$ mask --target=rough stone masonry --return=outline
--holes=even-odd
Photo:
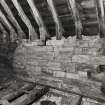
[[[44,84],[48,84],[52,86],[68,88],[70,88],[71,85],[77,85],[79,86],[81,90],[76,89],[76,91],[80,92],[81,91],[86,93],[87,90],[90,90],[91,84],[94,84],[94,89],[96,85],[97,89],[98,88],[100,87],[101,83],[89,80],[87,75],[87,71],[89,71],[96,72],[99,65],[105,65],[105,39],[101,39],[97,36],[93,36],[89,37],[90,36],[84,36],[82,40],[77,40],[76,37],[68,37],[67,39],[63,38],[62,40],[55,40],[53,37],[52,40],[47,41],[46,46],[39,46],[35,45],[35,42],[29,43],[23,43],[16,48],[14,56],[13,65],[14,69],[16,72],[17,77],[22,78],[26,79],[24,80],[38,81],[42,82],[42,80]]]

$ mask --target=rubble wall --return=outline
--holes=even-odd
[[[58,40],[53,39],[48,41],[46,46],[37,46],[32,43],[31,44],[25,43],[20,45],[16,50],[14,56],[14,64],[13,62],[14,69],[18,72],[16,73],[20,75],[18,76],[23,76],[27,78],[29,78],[28,77],[36,80],[40,78],[54,77],[59,78],[78,79],[83,78],[87,78],[87,71],[91,70],[93,72],[97,70],[99,65],[104,65],[105,63],[105,53],[104,49],[105,45],[105,39],[101,39],[97,36],[93,36],[89,37],[88,36],[84,36],[82,40],[78,40],[74,37],[70,37],[66,39]]]

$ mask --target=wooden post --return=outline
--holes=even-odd
[[[6,0],[1,0],[0,4],[1,2],[1,4],[4,8],[4,9],[8,15],[9,20],[11,20],[11,21],[16,27],[18,31],[18,35],[19,39],[22,39],[25,35],[25,34],[21,28],[17,21],[13,15],[10,9],[5,1]]]
[[[95,0],[96,7],[97,17],[97,18],[99,22],[99,28],[100,34],[100,38],[105,38],[105,19],[104,6],[104,0]]]
[[[17,36],[17,35],[14,29],[10,24],[8,20],[7,20],[5,16],[0,9],[0,16],[3,21],[4,19],[3,24],[5,21],[5,23],[10,31],[10,41],[12,41],[12,42],[16,40]]]
[[[55,6],[53,0],[47,0],[48,5],[50,10],[52,14],[52,16],[56,25],[56,39],[59,40],[62,38],[64,31],[63,26],[62,28],[62,23],[60,22],[58,14],[55,8]]]
[[[76,6],[76,1],[74,0],[67,0],[68,2],[69,9],[71,10],[75,24],[75,28],[77,37],[77,39],[82,39],[82,31],[83,29],[81,20],[79,16],[79,12]]]
[[[34,34],[36,40],[38,37],[38,36],[30,21],[26,15],[25,14],[22,8],[18,2],[17,0],[12,0],[13,3],[19,13],[19,14],[23,21],[25,23],[29,30],[29,40],[31,40],[31,38]],[[34,40],[33,38],[32,40]]]
[[[39,27],[40,36],[40,40],[45,42],[45,41],[49,34],[48,33],[42,18],[36,6],[35,5],[33,0],[27,0],[27,1],[30,6],[32,10],[33,15]]]

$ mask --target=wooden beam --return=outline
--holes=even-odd
[[[29,30],[29,40],[33,40],[37,39],[38,37],[38,36],[30,21],[24,12],[22,8],[18,2],[17,0],[12,0],[12,1],[18,12],[21,18],[28,28]],[[34,36],[34,39],[33,38]]]
[[[18,31],[18,35],[19,39],[21,39],[25,37],[25,33],[23,31],[15,18],[12,13],[10,9],[5,1],[6,0],[1,0],[0,4],[1,2],[1,4],[4,8],[4,9],[8,15],[9,20],[15,25]]]
[[[2,24],[0,22],[0,29],[2,30],[3,34],[2,35],[2,39],[3,43],[6,43],[7,41],[7,37],[8,33],[4,28]]]
[[[39,27],[40,36],[40,40],[45,42],[46,38],[48,37],[48,33],[42,18],[38,10],[34,4],[34,1],[32,0],[27,0],[27,1],[30,6],[32,10],[33,15]]]
[[[96,7],[97,17],[99,24],[100,37],[103,38],[105,38],[105,19],[104,6],[104,0],[95,0]]]
[[[0,11],[0,17],[3,21],[3,23],[7,25],[7,26],[10,31],[10,41],[12,41],[12,42],[16,40],[17,36],[17,35],[14,29],[6,18],[4,14],[3,14],[1,10]]]
[[[50,10],[52,14],[52,16],[56,25],[56,39],[59,40],[62,38],[64,31],[63,26],[62,28],[62,23],[60,22],[58,14],[55,8],[55,6],[53,0],[47,0],[48,5]]]
[[[81,20],[79,16],[79,12],[76,6],[76,1],[74,0],[67,0],[69,9],[71,10],[73,18],[75,23],[75,27],[77,39],[82,39],[82,31],[83,29]]]
[[[2,24],[0,22],[0,28],[4,33],[8,33],[4,28]]]

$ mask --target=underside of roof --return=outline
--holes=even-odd
[[[1,33],[4,29],[7,33],[11,34],[11,30],[18,35],[19,35],[19,32],[25,35],[25,38],[28,38],[34,34],[36,34],[34,36],[38,38],[41,37],[46,36],[50,36],[50,37],[58,35],[57,37],[59,37],[56,39],[60,39],[61,36],[65,36],[65,37],[77,35],[77,38],[81,38],[81,35],[87,35],[91,36],[92,35],[96,35],[100,34],[101,38],[105,36],[104,27],[104,0],[0,0],[0,23],[3,27],[3,29],[1,29],[0,27]],[[5,16],[5,19],[2,17]]]

